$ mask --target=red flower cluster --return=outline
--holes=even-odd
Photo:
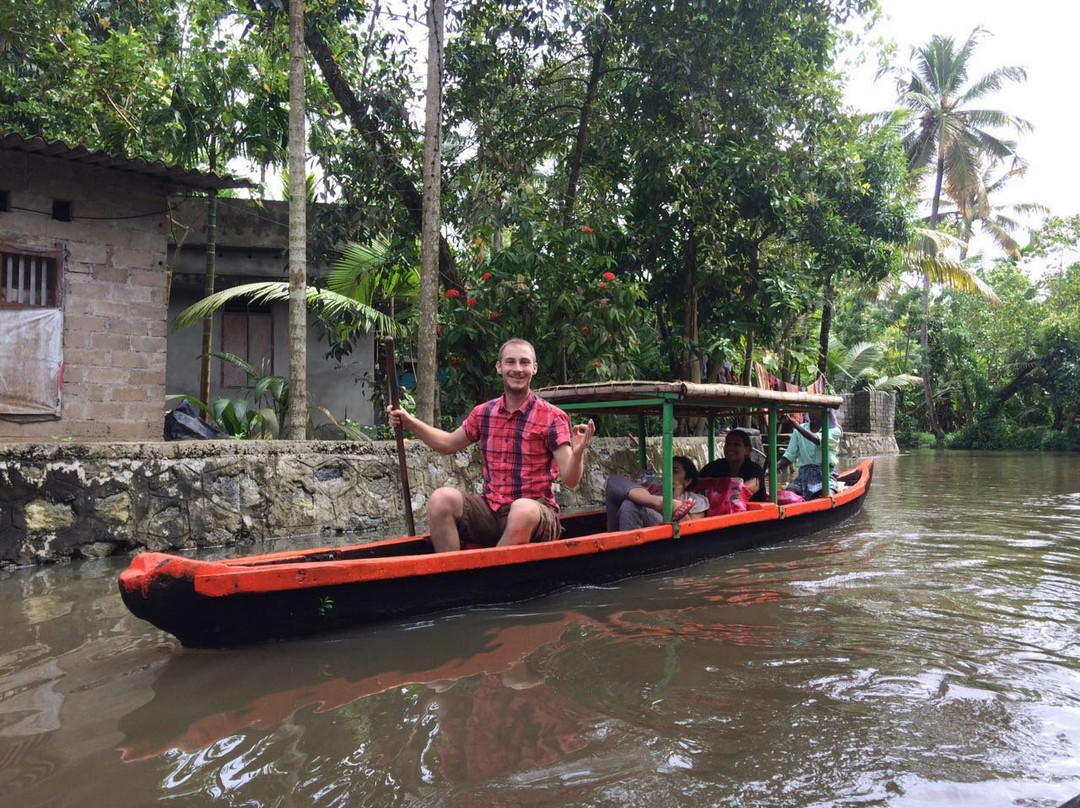
[[[462,296],[459,290],[451,288],[446,291],[445,296],[448,299],[456,299]]]
[[[611,281],[615,280],[615,274],[609,271],[603,273],[601,277],[607,281]]]
[[[466,299],[466,304],[469,308],[470,307],[474,306],[478,302],[476,298],[472,297]]]
[[[585,234],[591,234],[594,232],[592,228],[586,225],[581,227],[581,232]]]
[[[590,332],[590,327],[587,325],[582,325],[581,328],[581,332],[587,336]]]
[[[599,287],[603,289],[607,289],[607,284],[604,280],[599,282]]]
[[[498,318],[499,317],[499,313],[494,311],[490,313],[489,318],[490,320],[494,320]]]
[[[485,281],[489,280],[492,276],[492,272],[486,272],[481,275],[481,281]]]

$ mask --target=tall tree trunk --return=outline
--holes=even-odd
[[[819,348],[818,375],[825,378],[828,366],[828,359],[829,341],[833,311],[833,300],[835,292],[832,282],[832,274],[830,271],[826,277],[824,287],[824,296],[822,310],[821,325],[819,335]]]
[[[685,293],[686,309],[685,308],[683,334],[685,346],[683,356],[683,367],[681,378],[690,382],[697,383],[701,382],[700,361],[698,351],[699,339],[698,294],[696,279],[696,236],[694,228],[691,223],[687,244],[686,267],[687,272]]]
[[[412,226],[420,233],[423,226],[423,198],[388,138],[379,128],[379,123],[370,116],[343,75],[330,48],[318,30],[308,25],[305,30],[305,42],[333,96],[349,119],[358,136],[367,144],[374,162],[405,208]],[[461,282],[453,255],[444,235],[439,237],[439,270],[443,283],[448,286],[460,288]],[[403,113],[403,121],[408,119]]]
[[[210,189],[207,198],[205,268],[203,298],[214,294],[216,273],[216,222],[218,195],[216,189]],[[206,404],[210,405],[211,369],[213,346],[213,313],[203,319],[199,398]],[[211,170],[214,170],[216,156],[211,146]]]
[[[754,381],[756,377],[754,370],[755,333],[753,327],[748,327],[745,336],[744,364],[741,383],[745,386],[755,386]],[[738,423],[741,427],[749,428],[751,425],[752,416],[750,414],[738,416]]]
[[[1056,431],[1061,431],[1066,427],[1068,420],[1066,416],[1066,410],[1064,406],[1053,406],[1053,412],[1054,414],[1052,428]]]
[[[420,279],[418,353],[416,397],[416,416],[427,423],[434,424],[437,338],[436,325],[438,281],[441,177],[441,131],[444,16],[444,0],[429,0],[427,12],[428,36],[428,53],[422,214],[421,275]]]
[[[289,390],[286,437],[291,440],[303,440],[306,436],[307,406],[306,367],[306,315],[307,311],[306,288],[306,160],[304,48],[304,0],[289,0],[289,89],[290,93],[289,118]]]
[[[921,374],[923,382],[924,397],[927,408],[929,422],[932,432],[939,440],[945,436],[935,409],[930,369],[929,344],[930,292],[930,277],[924,274],[922,280],[922,295],[921,300],[923,313],[920,342],[921,348]],[[929,230],[936,230],[938,222],[939,208],[944,172],[944,142],[939,133],[939,144],[934,191]]]
[[[745,386],[751,386],[754,378],[753,367],[755,342],[754,332],[753,328],[747,328],[745,335],[744,362],[741,381],[741,384]]]
[[[749,243],[748,264],[748,276],[741,289],[741,298],[744,311],[750,312],[753,301],[760,287],[760,248],[766,237],[767,233],[760,233],[756,239]],[[744,364],[741,383],[746,386],[750,386],[755,376],[753,365],[754,361],[755,337],[753,327],[748,323],[745,336]]]
[[[965,405],[965,409],[961,423],[966,424],[974,421],[975,403],[972,397],[968,383],[964,381],[961,387]]]
[[[965,216],[959,225],[958,234],[962,242],[960,249],[959,259],[961,263],[967,258],[970,242],[973,237],[973,228],[974,220]]]
[[[1037,378],[1036,371],[1044,368],[1047,357],[1044,355],[1035,362],[1021,371],[1013,380],[1000,390],[990,404],[983,416],[985,420],[993,419],[999,414],[1006,403],[1019,392],[1034,383]]]
[[[587,81],[585,97],[582,104],[574,148],[570,163],[567,189],[563,204],[563,228],[568,230],[571,226],[586,145],[589,122],[596,95],[598,84],[601,77],[604,57],[610,34],[609,23],[614,0],[606,0],[602,12],[602,27],[598,35],[595,47],[591,54],[590,73]]]
[[[934,402],[934,397],[930,375],[929,336],[928,332],[930,312],[929,306],[930,294],[930,282],[929,277],[924,275],[922,279],[922,290],[921,301],[923,314],[921,328],[920,342],[922,359],[921,364],[921,373],[923,381],[924,400],[927,408],[929,423],[934,435],[939,439],[944,438],[944,432],[940,424]]]

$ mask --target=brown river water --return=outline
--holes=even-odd
[[[838,806],[1059,806],[1080,791],[1080,456],[929,453],[879,458],[872,490],[862,514],[840,527],[788,543],[610,587],[572,590],[504,608],[465,610],[326,636],[232,651],[190,651],[125,611],[114,581],[127,560],[109,559],[0,575],[0,805],[7,806],[396,806],[731,806],[791,808]]]

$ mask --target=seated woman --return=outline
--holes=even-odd
[[[704,478],[717,477],[735,477],[740,479],[752,496],[752,501],[767,502],[769,499],[763,467],[751,459],[752,444],[750,435],[745,430],[736,428],[728,431],[724,445],[724,456],[709,463],[701,469],[700,476]]]
[[[627,530],[656,525],[662,523],[663,495],[654,493],[648,488],[621,475],[613,475],[607,479],[605,495],[608,531]],[[693,460],[683,456],[675,456],[673,460],[672,486],[673,494],[673,521],[677,522],[701,517],[708,510],[709,502],[704,496],[685,490],[699,475]]]

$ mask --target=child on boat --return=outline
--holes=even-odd
[[[657,481],[649,485],[635,482],[622,475],[612,475],[607,480],[605,494],[608,531],[635,529],[660,524],[663,520],[663,499]],[[678,522],[702,517],[709,508],[709,502],[704,496],[686,490],[698,476],[698,471],[693,461],[684,456],[674,456],[672,469],[673,521]]]

